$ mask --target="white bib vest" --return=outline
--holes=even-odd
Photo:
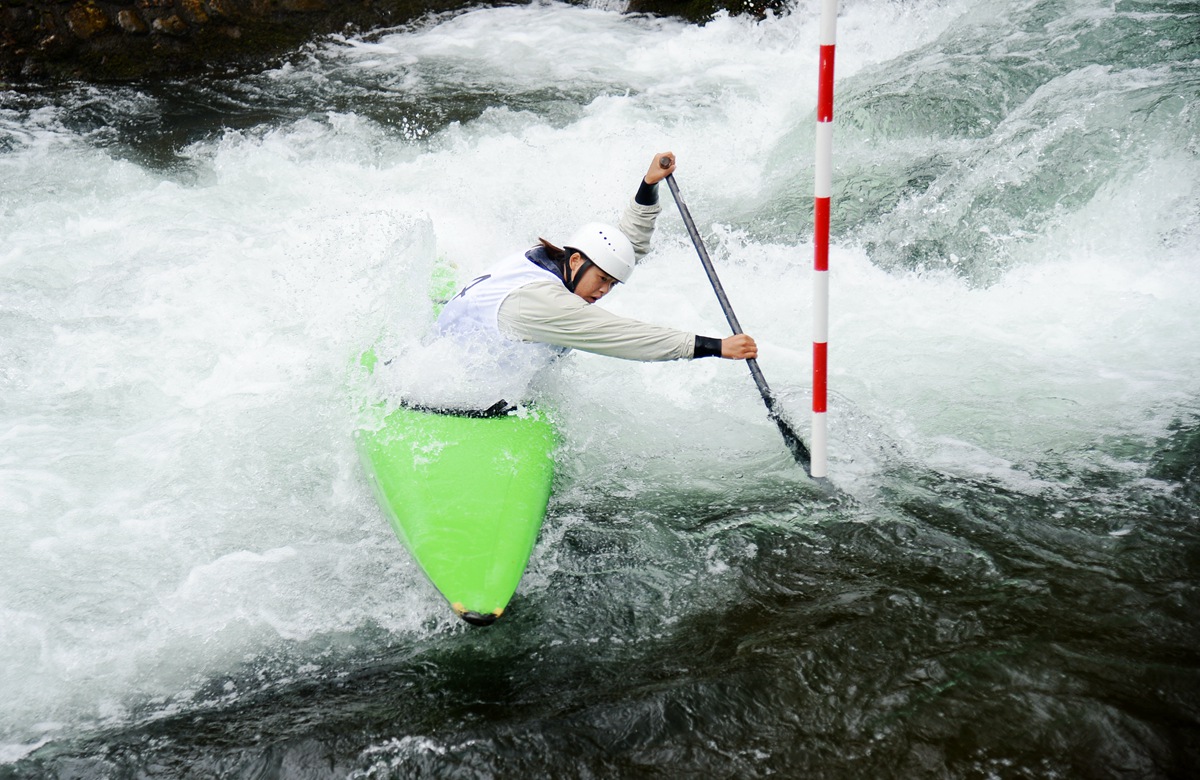
[[[437,321],[435,332],[438,337],[454,342],[464,348],[460,359],[469,367],[473,382],[494,389],[500,398],[512,403],[523,401],[529,384],[539,371],[568,350],[548,344],[524,342],[506,335],[499,329],[498,316],[500,307],[511,292],[530,283],[549,281],[561,284],[561,280],[554,274],[530,261],[523,251],[509,256],[492,267],[483,275],[469,282],[443,309]]]
[[[522,251],[509,256],[491,268],[483,275],[471,281],[452,299],[445,306],[437,322],[438,333],[446,335],[486,332],[502,338],[507,338],[498,329],[498,314],[501,304],[512,291],[533,282],[550,281],[561,282],[557,276],[530,261]]]

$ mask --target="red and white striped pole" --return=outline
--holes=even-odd
[[[812,430],[810,475],[814,478],[827,477],[827,376],[829,289],[828,278],[830,211],[832,180],[833,81],[838,0],[822,0],[820,23],[814,202],[813,359]]]

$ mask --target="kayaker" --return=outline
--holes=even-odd
[[[670,152],[656,153],[633,199],[629,202],[616,226],[596,222],[582,226],[559,246],[543,238],[535,247],[512,254],[463,287],[445,306],[437,322],[436,333],[443,338],[471,342],[477,356],[481,349],[492,369],[506,375],[504,385],[512,387],[514,371],[526,380],[557,356],[574,349],[635,361],[662,361],[711,357],[740,359],[757,358],[757,347],[750,335],[742,334],[722,338],[708,337],[617,315],[594,305],[618,284],[628,282],[638,261],[650,251],[650,241],[661,206],[658,201],[658,184],[675,170],[675,155]],[[670,161],[665,169],[659,161]]]

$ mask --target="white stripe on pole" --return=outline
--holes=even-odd
[[[838,0],[823,0],[820,21],[820,35],[819,44],[828,46],[836,44],[836,20],[838,9]]]
[[[827,271],[815,271],[813,279],[814,288],[813,293],[813,341],[817,343],[826,343],[828,339],[828,325],[829,275]]]
[[[833,129],[832,122],[818,122],[816,128],[815,186],[815,197],[822,198],[827,198],[831,196],[832,184],[832,149]]]
[[[825,413],[813,414],[812,425],[812,442],[810,470],[810,475],[814,478],[823,478],[827,476],[827,419]]]

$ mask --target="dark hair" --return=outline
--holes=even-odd
[[[538,242],[546,251],[549,257],[555,262],[564,263],[569,259],[570,254],[566,250],[555,245],[543,238],[539,237]]]

